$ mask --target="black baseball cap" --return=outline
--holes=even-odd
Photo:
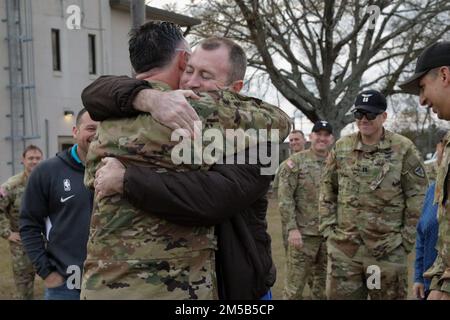
[[[446,41],[439,41],[426,48],[420,55],[417,60],[415,72],[410,78],[403,82],[398,85],[403,91],[403,92],[416,95],[420,94],[419,82],[422,76],[432,69],[444,66],[450,66],[450,42]]]
[[[387,108],[387,102],[385,96],[377,90],[365,90],[358,94],[355,101],[355,107],[354,111],[358,110],[362,110],[373,113],[378,114],[385,112]]]
[[[316,121],[312,129],[312,132],[317,132],[321,130],[324,130],[331,134],[333,134],[333,132],[332,127],[330,123],[326,121]]]

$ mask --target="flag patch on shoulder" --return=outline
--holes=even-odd
[[[290,159],[288,159],[286,163],[289,168],[292,169],[293,169],[295,165],[293,161]]]
[[[422,178],[426,177],[425,176],[425,173],[422,167],[420,166],[419,166],[415,169],[414,173],[418,176]]]

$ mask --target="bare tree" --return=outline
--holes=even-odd
[[[203,23],[192,33],[201,37],[221,35],[238,40],[245,48],[249,56],[249,65],[269,75],[272,83],[284,97],[307,116],[312,122],[324,119],[333,124],[337,132],[354,119],[349,111],[358,92],[364,89],[373,88],[380,90],[387,96],[398,93],[396,83],[413,69],[413,62],[424,47],[448,35],[450,14],[450,2],[446,0],[395,0],[391,1],[331,0],[322,1],[316,0],[233,0],[210,0],[191,6],[191,14],[202,19]],[[367,10],[372,5],[379,6],[380,16]],[[372,22],[376,17],[376,25],[372,28]]]

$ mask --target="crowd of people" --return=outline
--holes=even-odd
[[[29,145],[23,153],[24,172],[9,179],[0,187],[0,235],[9,241],[18,299],[32,299],[35,273],[45,281],[45,299],[222,299],[271,300],[276,273],[267,226],[268,191],[271,186],[277,195],[286,260],[286,275],[282,299],[295,300],[303,298],[304,289],[308,284],[311,299],[407,299],[407,256],[416,246],[414,296],[420,299],[450,299],[450,260],[448,256],[447,171],[449,162],[446,137],[441,138],[437,147],[440,152],[436,181],[430,185],[420,153],[410,140],[383,127],[388,116],[386,96],[375,90],[364,90],[355,97],[353,113],[359,131],[334,141],[336,134],[328,121],[316,121],[309,136],[309,149],[303,132],[291,129],[291,120],[281,109],[258,99],[241,95],[247,62],[244,50],[231,39],[215,37],[202,40],[193,52],[178,26],[168,22],[149,22],[131,32],[129,43],[130,61],[136,73],[134,78],[123,76],[102,76],[84,89],[81,95],[84,107],[77,115],[73,133],[76,145],[43,162],[42,152],[37,146]],[[450,120],[450,42],[438,42],[424,50],[418,60],[414,76],[399,86],[407,93],[419,95],[421,104],[433,108],[439,118]],[[222,150],[223,161],[174,164],[172,151],[179,142],[171,139],[173,131],[181,130],[188,141],[195,140],[198,122],[202,124],[201,132],[213,129],[225,138],[227,130],[278,130],[270,140],[252,139]],[[291,156],[280,165],[275,176],[260,174],[267,162],[252,158],[253,150],[270,150],[271,145],[283,142],[289,136]],[[207,140],[199,147],[208,148]]]

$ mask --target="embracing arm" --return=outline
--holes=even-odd
[[[247,164],[238,165],[216,164],[208,171],[174,172],[158,173],[148,168],[136,167],[128,167],[125,174],[123,188],[125,197],[135,206],[145,211],[150,212],[175,223],[186,225],[213,225],[218,224],[247,207],[266,194],[272,177],[260,174],[260,166]]]

